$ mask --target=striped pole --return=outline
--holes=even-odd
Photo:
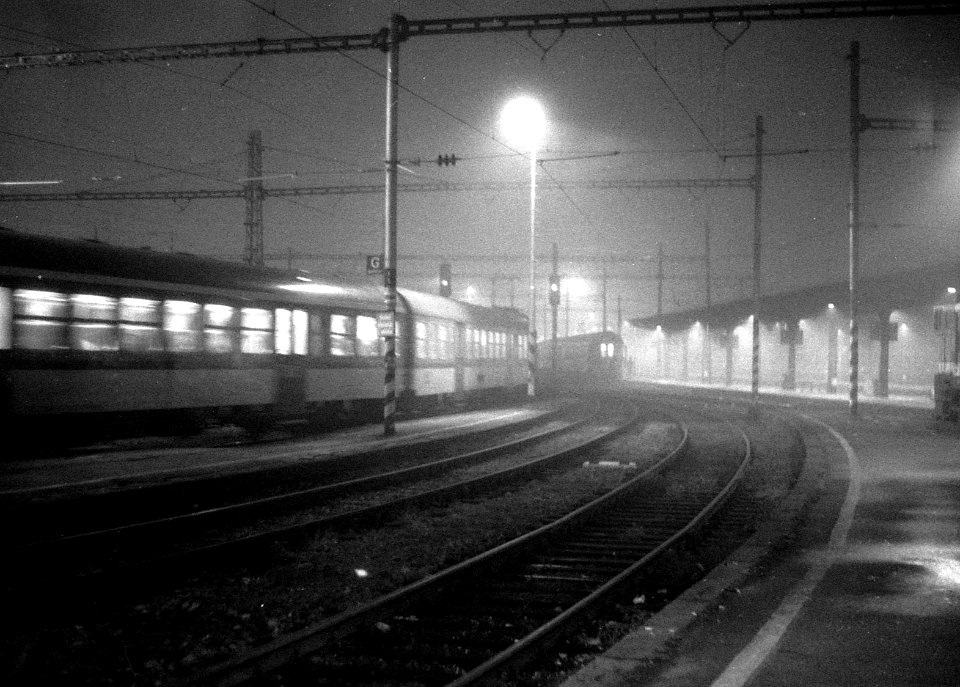
[[[762,142],[764,133],[762,116],[756,116],[755,151],[755,173],[753,181],[755,196],[754,219],[753,264],[753,301],[752,346],[751,397],[753,403],[757,403],[759,398],[760,354],[760,303],[761,281],[762,197]]]
[[[536,330],[531,328],[528,334],[528,341],[527,345],[528,353],[528,396],[532,397],[536,395],[536,373],[537,351],[537,335]]]
[[[393,14],[385,48],[387,53],[386,104],[386,123],[384,234],[384,277],[386,316],[388,320],[383,333],[385,340],[385,358],[383,435],[392,436],[395,432],[396,398],[396,325],[397,279],[396,261],[397,251],[397,143],[399,45],[401,38],[401,17]]]
[[[396,323],[392,315],[396,312],[396,271],[388,270],[386,280],[392,282],[392,288],[388,287],[386,291],[386,306],[392,322],[390,329],[393,333],[388,332],[385,336],[385,344],[384,367],[385,371],[384,384],[383,429],[384,436],[392,436],[395,432],[396,400]]]

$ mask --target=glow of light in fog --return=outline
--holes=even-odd
[[[543,108],[536,100],[528,96],[519,96],[509,101],[504,107],[501,113],[500,122],[501,130],[510,144],[526,152],[538,150],[546,132],[546,116]]]
[[[561,282],[563,290],[570,296],[576,298],[582,297],[588,294],[590,290],[588,282],[584,279],[580,277],[565,277]]]

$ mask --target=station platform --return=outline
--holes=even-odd
[[[151,439],[118,442],[103,450],[89,448],[82,453],[61,457],[3,460],[0,464],[0,497],[35,497],[54,496],[58,491],[74,493],[136,488],[142,485],[189,480],[212,474],[250,472],[306,461],[318,461],[331,457],[371,452],[401,445],[442,439],[464,433],[498,428],[533,420],[556,411],[559,405],[551,402],[538,402],[519,407],[489,409],[400,420],[396,422],[394,435],[385,437],[382,425],[370,425],[333,431],[304,439],[243,445],[242,434],[238,429],[213,430],[222,432],[218,447],[167,447],[152,445],[146,448],[137,448],[142,443],[152,443]],[[236,438],[236,446],[229,445]]]
[[[960,685],[960,431],[934,423],[931,412],[886,402],[862,405],[855,418],[831,403],[805,403],[801,412],[823,439],[824,468],[785,548],[772,552],[746,546],[722,566],[623,640],[563,683],[563,687],[953,687]],[[798,405],[796,400],[777,396],[771,405]]]

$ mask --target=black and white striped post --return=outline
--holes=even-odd
[[[396,398],[396,358],[397,250],[397,139],[399,46],[403,37],[401,33],[403,19],[398,15],[393,15],[384,46],[387,54],[386,95],[386,114],[384,236],[384,258],[383,262],[386,312],[381,333],[385,341],[384,364],[385,368],[384,387],[383,432],[386,437],[395,434]]]

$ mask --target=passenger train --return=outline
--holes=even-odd
[[[252,428],[290,418],[327,422],[348,415],[374,418],[382,415],[384,392],[384,343],[378,332],[378,315],[385,310],[383,288],[321,280],[302,272],[256,267],[188,255],[118,247],[98,242],[48,238],[0,228],[0,413],[6,427],[40,427],[55,432],[70,421],[83,427],[96,420],[118,425],[146,422],[166,428],[178,421],[203,422],[210,418]],[[401,406],[416,400],[524,391],[526,381],[526,317],[515,309],[479,307],[449,299],[400,289],[397,310],[397,396]]]
[[[539,376],[546,384],[569,385],[584,387],[600,386],[623,380],[624,344],[619,334],[609,330],[554,339],[548,338],[538,343],[538,362]]]

